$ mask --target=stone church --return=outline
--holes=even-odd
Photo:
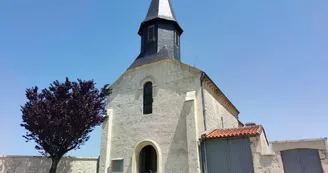
[[[147,173],[154,172],[163,173],[195,173],[199,172],[224,173],[252,173],[256,171],[261,154],[269,154],[269,144],[262,126],[251,123],[244,125],[239,119],[239,111],[205,72],[181,62],[180,46],[182,41],[180,40],[183,30],[179,24],[172,7],[170,0],[152,0],[146,18],[142,21],[138,33],[141,38],[141,47],[139,55],[125,72],[112,86],[113,92],[108,101],[108,118],[103,127],[99,172],[120,172]],[[310,140],[306,146],[305,141],[298,141],[299,145],[308,147],[300,149],[284,151],[283,154],[287,172],[294,173],[297,167],[311,170],[303,173],[318,173],[323,171],[318,149],[326,149],[325,140]],[[323,142],[322,148],[312,148],[310,143]],[[295,159],[300,159],[305,162],[297,166]],[[281,168],[274,168],[274,172],[278,172]]]
[[[108,99],[106,120],[103,124],[100,151],[100,157],[90,158],[78,158],[66,157],[61,160],[59,167],[59,172],[86,173],[239,173],[323,173],[328,171],[328,156],[326,138],[268,142],[263,126],[252,123],[242,123],[239,119],[239,111],[206,73],[201,70],[183,63],[181,59],[180,47],[182,42],[180,38],[183,33],[183,29],[179,24],[172,7],[170,0],[152,0],[146,17],[141,23],[138,33],[141,38],[141,46],[140,53],[127,69],[112,85],[112,93]],[[0,156],[0,173],[48,172],[49,160],[42,157]]]

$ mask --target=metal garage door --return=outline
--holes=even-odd
[[[214,139],[205,141],[205,147],[208,173],[254,173],[252,157],[249,140],[248,138],[244,138],[240,139],[231,139],[227,140],[221,139]]]
[[[323,172],[319,155],[318,150],[312,149],[293,149],[295,150],[290,150],[282,151],[281,153],[283,162],[284,172],[287,173],[323,173]]]

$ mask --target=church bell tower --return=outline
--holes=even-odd
[[[172,58],[180,61],[180,37],[183,31],[178,23],[170,1],[171,0],[152,0],[146,18],[142,22],[139,29],[138,33],[141,37],[141,47],[140,54],[134,62],[130,67],[131,68],[154,62],[161,59],[168,58]]]
[[[107,101],[107,119],[103,123],[101,151],[99,165],[99,173],[149,173],[153,172],[162,173],[180,172],[187,173],[200,173],[200,166],[198,148],[198,124],[203,124],[196,119],[198,111],[196,105],[201,102],[196,99],[200,90],[201,71],[180,62],[180,37],[183,31],[178,23],[172,7],[170,0],[152,0],[146,17],[141,23],[138,32],[141,38],[141,46],[140,52],[132,64],[111,86],[112,92]]]

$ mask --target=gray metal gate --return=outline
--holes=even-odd
[[[290,150],[282,151],[281,154],[283,163],[284,171],[286,173],[323,173],[322,167],[320,159],[318,150],[312,149],[292,149],[294,150]]]
[[[205,141],[205,150],[206,154],[207,166],[208,173],[254,173],[254,171],[251,151],[250,147],[250,143],[248,138],[242,138],[240,139],[213,139]]]

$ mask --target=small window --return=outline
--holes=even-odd
[[[148,41],[153,41],[154,39],[154,25],[152,25],[148,27]]]
[[[151,82],[147,82],[144,86],[143,105],[143,113],[146,114],[150,114],[152,113],[152,109],[153,97],[152,84]]]
[[[178,33],[179,32],[175,32],[175,43],[178,47],[180,44],[180,37]]]
[[[111,168],[111,172],[122,172],[123,170],[123,159],[112,159]]]

